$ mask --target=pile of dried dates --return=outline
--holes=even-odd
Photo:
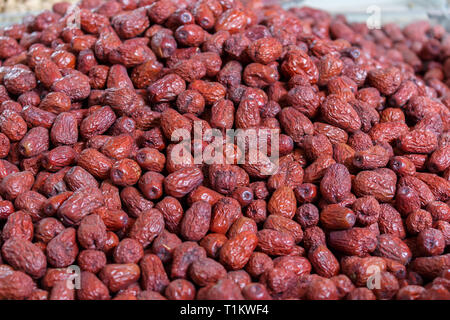
[[[450,36],[443,27],[420,20],[403,28],[391,23],[372,31],[363,23],[350,23],[343,17],[306,7],[285,10],[270,0],[82,0],[75,6],[63,2],[55,4],[52,10],[26,17],[22,23],[0,29],[0,299],[60,300],[127,299],[147,300],[160,299],[291,299],[406,300],[450,299]],[[271,147],[252,158],[252,144],[266,132],[273,134],[266,142]],[[221,139],[230,132],[254,133],[257,139]]]

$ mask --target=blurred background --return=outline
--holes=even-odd
[[[450,0],[342,0],[338,1],[322,0],[270,0],[281,3],[285,8],[296,6],[309,6],[326,10],[334,14],[343,14],[347,17],[349,21],[362,22],[366,21],[370,16],[378,13],[382,24],[390,22],[395,22],[401,25],[417,20],[429,20],[443,25],[450,32]],[[46,9],[50,9],[53,4],[62,0],[0,0],[0,26],[8,25],[13,23],[20,22],[24,15],[28,13],[34,13]],[[77,0],[65,0],[76,4]]]
[[[14,23],[21,22],[22,19],[26,14],[38,12],[45,9],[51,9],[52,5],[57,2],[59,2],[62,0],[0,0],[0,27],[9,25]],[[64,0],[74,3],[78,2],[78,0]]]
[[[5,13],[3,12],[12,13],[21,13],[26,12],[39,11],[45,9],[50,9],[53,4],[60,1],[56,0],[0,0],[0,12]],[[68,1],[75,3],[77,0]]]
[[[285,1],[284,6],[287,7],[298,6],[299,4],[313,7],[325,10],[335,14],[344,14],[349,21],[358,22],[364,22],[379,9],[379,12],[382,24],[393,22],[403,25],[413,21],[422,20],[431,20],[444,25],[448,24],[447,30],[450,31],[450,0],[351,0],[331,1],[313,0],[297,1]]]

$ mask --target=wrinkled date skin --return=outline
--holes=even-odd
[[[450,36],[442,26],[421,21],[400,27],[392,23],[375,29],[347,21],[345,17],[298,5],[285,10],[276,1],[212,0],[83,0],[78,3],[80,22],[69,2],[55,3],[51,9],[25,17],[24,22],[0,28],[0,300],[339,300],[450,300]],[[81,288],[66,286],[73,267],[79,267]]]

